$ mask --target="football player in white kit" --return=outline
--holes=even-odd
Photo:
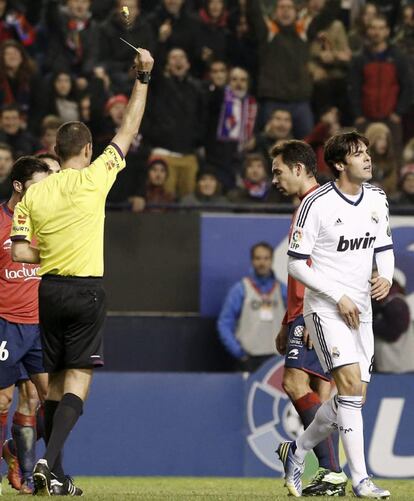
[[[289,247],[289,274],[306,286],[304,305],[305,322],[323,368],[331,373],[337,386],[337,394],[319,408],[312,423],[296,441],[282,443],[277,450],[285,468],[286,485],[290,493],[297,497],[302,494],[301,478],[305,454],[335,429],[339,430],[351,473],[354,494],[358,497],[375,498],[389,498],[389,491],[377,487],[368,476],[365,466],[362,410],[367,384],[370,380],[374,351],[372,324],[371,299],[381,300],[387,296],[392,282],[394,266],[394,258],[386,194],[380,189],[367,183],[372,177],[372,168],[367,139],[356,132],[334,135],[325,145],[325,160],[337,179],[317,189],[303,200],[297,214]],[[378,270],[378,277],[371,279],[374,259]],[[311,268],[305,263],[310,256],[312,260]]]

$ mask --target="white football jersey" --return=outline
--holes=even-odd
[[[393,248],[389,219],[388,203],[384,191],[377,187],[367,183],[363,183],[361,194],[357,200],[350,200],[340,191],[333,181],[315,190],[302,201],[296,216],[288,252],[289,256],[301,259],[312,258],[312,267],[316,273],[331,283],[335,290],[350,297],[359,309],[361,321],[372,321],[370,289],[374,253],[384,251]],[[304,314],[337,311],[337,305],[326,296],[306,288],[304,303]]]

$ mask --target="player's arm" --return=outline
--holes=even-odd
[[[392,248],[379,253],[376,253],[375,258],[377,266],[378,275],[370,280],[371,286],[371,295],[373,299],[379,301],[385,298],[388,294],[391,287],[393,278],[395,260]]]
[[[321,229],[322,224],[320,214],[324,210],[312,201],[312,197],[308,197],[303,200],[295,218],[292,234],[289,243],[288,254],[289,258],[288,263],[288,272],[290,276],[297,280],[310,289],[323,294],[333,301],[337,302],[340,298],[335,291],[335,287],[328,281],[325,276],[319,276],[314,269],[308,266],[308,260],[311,256]]]
[[[308,288],[323,295],[337,304],[338,310],[341,316],[345,322],[350,328],[355,329],[359,327],[359,310],[353,301],[347,296],[341,292],[338,292],[334,285],[322,275],[317,273],[310,267],[308,265],[305,260],[290,257],[288,264],[288,271],[291,276],[302,283]]]
[[[359,312],[353,301],[347,296],[337,292],[337,288],[323,275],[316,273],[314,269],[308,266],[307,261],[311,256],[314,247],[321,228],[321,216],[325,209],[321,206],[314,202],[313,196],[304,199],[298,210],[288,251],[289,259],[287,273],[310,289],[323,295],[337,304],[339,312],[347,325],[351,328],[357,328],[359,325]]]
[[[338,303],[343,294],[337,291],[334,285],[322,275],[315,272],[316,271],[307,264],[306,260],[293,257],[289,257],[288,264],[288,274],[299,281],[308,288],[314,291],[322,294],[334,302]]]
[[[11,252],[12,261],[18,262],[31,263],[35,264],[40,263],[39,250],[31,246],[33,235],[33,226],[30,215],[29,204],[26,194],[22,201],[17,204],[14,210],[13,217],[11,235],[10,237],[12,241]]]
[[[112,142],[118,146],[125,157],[135,136],[137,135],[142,119],[144,113],[148,89],[148,82],[144,83],[146,79],[146,75],[149,75],[153,67],[154,60],[148,50],[143,49],[139,49],[134,62],[137,73],[137,77],[120,127]]]
[[[36,264],[40,263],[40,257],[38,249],[31,246],[29,242],[25,240],[12,240],[11,252],[12,260],[15,262],[27,263]]]
[[[392,236],[389,221],[389,211],[388,204],[385,193],[383,191],[378,195],[380,203],[380,213],[379,230],[374,251],[375,259],[378,271],[378,275],[371,280],[371,294],[372,298],[378,301],[382,300],[387,296],[393,280],[395,260],[394,256]]]

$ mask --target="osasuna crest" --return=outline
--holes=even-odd
[[[250,376],[250,383],[247,401],[247,417],[249,432],[247,439],[250,447],[259,460],[272,469],[278,472],[283,472],[283,467],[275,452],[279,444],[283,441],[294,439],[303,429],[299,417],[284,391],[282,385],[284,366],[284,358],[276,357],[264,365],[260,370]]]

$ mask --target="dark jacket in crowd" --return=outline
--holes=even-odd
[[[57,71],[61,70],[68,71],[77,76],[90,76],[97,61],[99,52],[99,31],[98,24],[92,19],[87,20],[83,29],[80,29],[76,22],[70,19],[66,11],[62,8],[60,3],[56,0],[49,0],[46,11],[46,24],[48,31],[48,50],[45,63],[45,66],[48,71]]]
[[[0,130],[0,142],[8,144],[12,149],[14,158],[18,158],[24,155],[31,155],[35,153],[40,150],[41,146],[37,139],[28,132],[21,129],[16,135],[10,135]]]
[[[277,32],[269,42],[269,30],[264,20],[260,6],[260,2],[256,0],[248,0],[247,5],[248,18],[252,24],[259,46],[259,71],[257,91],[258,97],[283,102],[296,102],[309,100],[312,93],[312,79],[307,67],[309,60],[309,50],[307,45],[299,36],[294,25],[287,27],[275,27]]]
[[[171,48],[182,48],[187,54],[192,65],[196,65],[200,55],[200,22],[196,16],[190,13],[183,7],[179,16],[174,16],[169,13],[162,4],[148,16],[147,20],[153,30],[153,34],[157,42],[157,49],[155,54],[156,58],[156,63],[159,68],[164,67],[167,53]],[[168,20],[172,23],[172,34],[166,41],[162,43],[158,41],[159,35],[159,27]]]
[[[119,12],[115,11],[100,25],[99,59],[99,63],[102,64],[110,75],[116,72],[127,72],[132,64],[133,50],[119,39],[121,37],[129,42],[136,47],[144,47],[152,53],[155,51],[156,39],[150,25],[139,15],[133,24],[127,27],[124,20],[120,17]]]
[[[228,16],[226,10],[223,15],[217,22],[213,22],[209,17],[205,9],[201,9],[199,14],[201,22],[200,29],[200,47],[206,47],[212,50],[213,54],[212,59],[216,59],[225,60],[226,56],[226,49],[228,33],[227,24],[227,20]]]
[[[152,147],[160,147],[183,154],[192,154],[201,143],[204,136],[205,122],[205,102],[203,93],[199,82],[188,76],[183,79],[162,75],[154,77],[151,83],[149,101],[146,112],[146,119],[142,134]]]
[[[369,48],[365,48],[362,52],[353,58],[349,73],[349,95],[353,117],[363,116],[372,120],[383,120],[393,113],[401,115],[407,111],[414,97],[412,77],[406,56],[396,48],[391,46],[381,53],[373,53]]]

